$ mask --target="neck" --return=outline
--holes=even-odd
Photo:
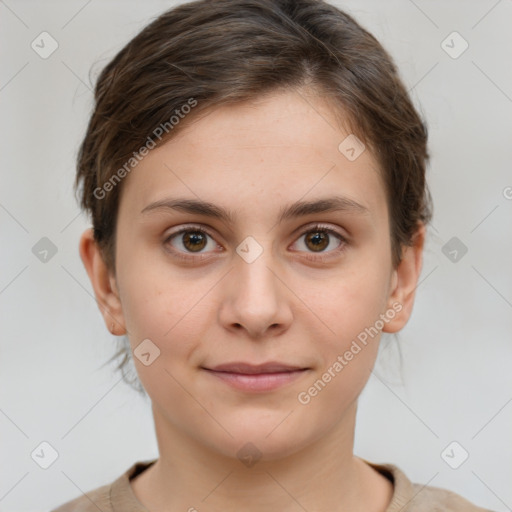
[[[261,512],[270,510],[295,511],[300,509],[321,511],[338,510],[384,512],[391,498],[392,484],[353,454],[355,419],[357,403],[354,403],[335,429],[325,433],[315,442],[289,455],[273,460],[260,460],[253,465],[245,465],[240,460],[225,456],[198,442],[169,423],[154,409],[156,431],[160,454],[159,460],[131,482],[135,495],[148,509],[166,511],[176,510],[205,511],[211,510]],[[367,492],[370,486],[373,492]]]

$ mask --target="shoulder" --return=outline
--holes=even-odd
[[[154,463],[157,459],[141,461],[136,462],[114,481],[111,483],[97,488],[87,492],[80,496],[57,507],[50,512],[112,512],[116,511],[131,512],[147,512],[135,496],[130,485],[130,480],[145,470]]]
[[[419,512],[493,512],[488,509],[482,508],[470,502],[460,495],[446,489],[432,486],[425,486],[414,482],[412,485],[414,496],[410,503],[411,509]]]
[[[387,463],[379,464],[363,459],[369,465],[392,481],[394,490],[391,501],[385,512],[494,512],[489,509],[482,508],[472,503],[460,495],[446,489],[411,482],[407,475],[396,465]]]
[[[83,495],[65,503],[50,512],[98,512],[99,509],[103,512],[112,512],[111,502],[110,498],[111,484],[108,484],[87,492]]]

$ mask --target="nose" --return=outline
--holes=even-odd
[[[224,284],[221,306],[219,312],[219,320],[224,327],[240,335],[240,331],[244,331],[249,338],[256,339],[278,335],[287,330],[292,321],[292,313],[290,301],[291,292],[286,285],[282,269],[273,258],[271,249],[265,249],[254,261],[249,262],[236,254],[234,258],[234,268],[230,271]]]

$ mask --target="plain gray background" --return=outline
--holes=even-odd
[[[428,235],[423,271],[412,319],[398,337],[403,356],[402,374],[396,344],[382,343],[380,360],[360,400],[354,453],[371,461],[395,463],[415,482],[451,489],[479,505],[498,511],[512,511],[512,345],[511,341],[512,319],[512,66],[512,1],[353,0],[334,3],[352,14],[391,51],[416,104],[428,122],[432,158],[428,178],[434,200],[434,219]],[[0,357],[0,511],[44,511],[114,479],[136,461],[158,457],[150,405],[125,384],[111,366],[101,366],[116,350],[115,339],[105,328],[78,253],[79,236],[90,224],[77,207],[72,190],[76,152],[85,130],[92,102],[91,81],[116,52],[148,22],[175,3],[163,1],[37,1],[0,0],[0,50],[2,60],[0,86],[2,149],[0,204],[2,271],[0,275],[1,340]],[[58,49],[45,60],[30,47],[44,30],[58,42]],[[30,455],[41,450],[41,442],[49,442],[59,457],[45,470]],[[44,236],[51,240],[58,251],[42,263],[32,249]],[[460,444],[450,454],[455,461],[465,449],[470,457],[457,469],[450,468],[441,455],[453,440]]]

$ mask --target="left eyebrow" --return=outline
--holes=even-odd
[[[338,211],[351,214],[366,215],[370,215],[370,210],[365,206],[345,196],[331,196],[324,198],[307,202],[299,201],[285,207],[281,211],[278,217],[278,222],[288,219],[303,216],[314,214]]]
[[[310,201],[299,201],[281,208],[278,218],[278,223],[288,219],[315,214],[339,211],[351,214],[364,215],[371,215],[370,210],[365,206],[347,197],[341,196],[332,196]],[[234,224],[235,216],[233,212],[206,201],[189,198],[169,198],[154,202],[148,205],[141,210],[141,214],[160,209],[168,209],[181,211],[186,213],[197,214],[219,219],[230,225]]]

